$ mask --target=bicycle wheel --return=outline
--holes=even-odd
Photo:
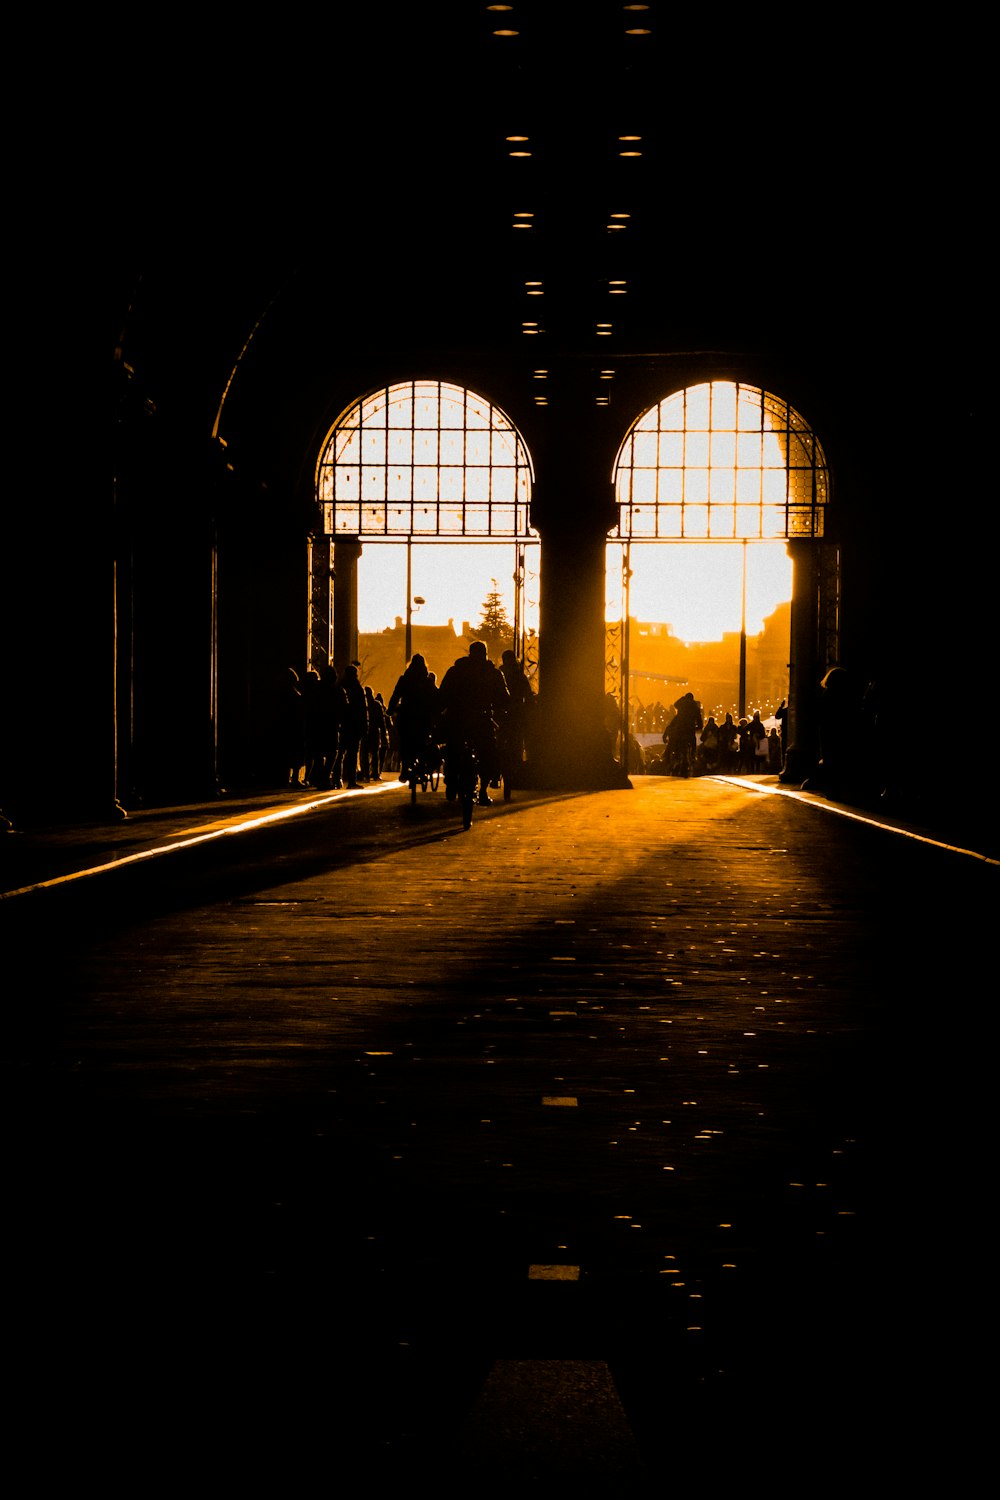
[[[466,746],[462,752],[458,773],[457,792],[462,815],[463,829],[471,828],[478,779],[478,769],[475,757],[470,747]]]

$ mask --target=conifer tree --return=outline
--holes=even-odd
[[[503,651],[513,647],[513,627],[507,615],[503,598],[497,586],[497,579],[491,578],[491,587],[482,606],[482,612],[477,631],[479,638],[486,643],[490,657],[494,662],[498,663]]]

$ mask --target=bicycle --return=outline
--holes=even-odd
[[[411,805],[415,805],[418,786],[425,792],[429,789],[436,792],[440,781],[441,759],[439,747],[429,739],[421,751],[413,759],[410,765],[407,779],[411,795]]]

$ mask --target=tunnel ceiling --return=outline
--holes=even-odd
[[[379,380],[439,372],[412,367],[415,349],[446,376],[454,356],[521,367],[653,359],[691,351],[815,360],[818,348],[831,369],[876,337],[890,354],[910,315],[890,292],[901,248],[926,212],[924,185],[900,160],[889,107],[904,85],[886,77],[877,45],[850,65],[851,110],[828,107],[845,93],[844,61],[806,47],[799,31],[760,30],[760,19],[696,27],[662,4],[637,7],[595,0],[591,5],[344,6],[311,27],[209,28],[195,40],[173,35],[137,54],[121,36],[107,44],[127,98],[95,104],[88,121],[107,194],[116,336],[135,378],[162,412],[209,431],[230,376],[230,415],[252,431],[266,409],[295,406],[302,434],[322,419],[332,371],[379,371]],[[886,162],[894,151],[893,192],[884,191]]]

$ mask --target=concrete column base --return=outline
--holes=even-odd
[[[584,746],[575,746],[571,752],[545,747],[534,750],[518,778],[519,784],[529,788],[585,790],[631,789],[632,783],[621,765],[614,760],[604,744],[598,743]]]
[[[786,785],[800,785],[815,768],[815,758],[809,755],[792,744],[786,752],[784,766],[778,777],[780,783]]]

